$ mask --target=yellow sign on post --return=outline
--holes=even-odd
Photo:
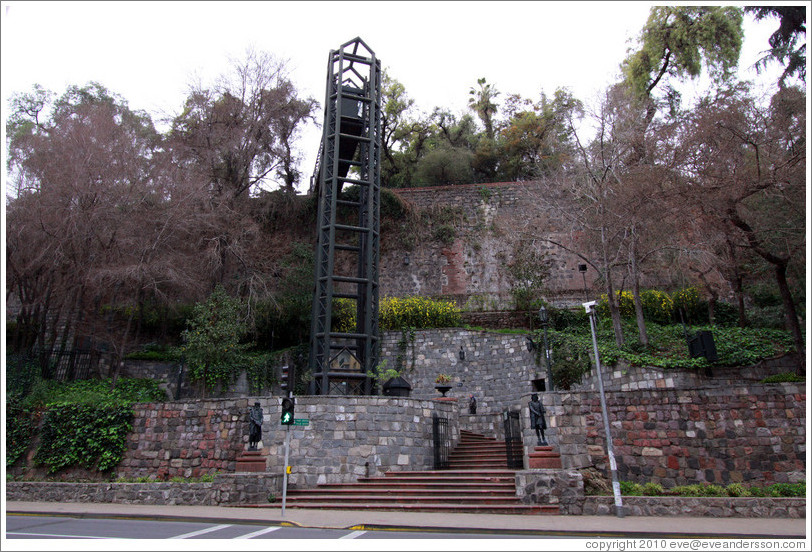
[[[287,466],[286,468],[286,472],[287,474],[291,474],[291,466]]]

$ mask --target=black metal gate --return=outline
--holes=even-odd
[[[509,469],[523,469],[523,452],[521,430],[518,411],[505,411],[503,415],[504,421],[505,439],[506,455],[507,465]]]
[[[433,430],[434,460],[434,470],[449,469],[449,449],[448,422],[448,418],[438,416],[436,412],[432,414]]]

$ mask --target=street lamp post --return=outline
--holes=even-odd
[[[539,311],[539,319],[544,331],[544,352],[546,367],[547,388],[549,392],[554,390],[550,360],[547,334],[549,322],[549,315],[547,309],[542,305]]]
[[[609,460],[614,499],[617,517],[621,518],[625,517],[617,470],[617,465],[614,453],[613,441],[611,433],[611,427],[609,422],[601,369],[599,353],[596,334],[596,313],[594,309],[596,302],[592,301],[583,304],[589,317],[592,337],[596,374],[600,397],[601,408],[607,448],[607,455]]]

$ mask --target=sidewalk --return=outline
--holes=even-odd
[[[123,517],[176,520],[193,520],[216,523],[242,523],[272,525],[290,525],[315,528],[336,528],[356,530],[380,530],[391,529],[432,531],[436,530],[491,534],[505,532],[574,537],[628,537],[655,536],[667,538],[718,537],[741,538],[806,538],[806,519],[659,517],[573,516],[547,515],[444,514],[411,512],[287,509],[283,518],[281,508],[255,507],[184,506],[169,506],[93,503],[5,502],[6,514],[65,515],[87,517]]]

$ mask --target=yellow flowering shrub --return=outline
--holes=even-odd
[[[395,330],[409,327],[418,329],[423,328],[437,328],[458,326],[460,322],[460,311],[454,302],[439,300],[416,296],[409,297],[385,297],[381,299],[379,311],[379,325],[382,330]]]
[[[406,328],[413,328],[417,329],[451,327],[458,326],[460,322],[460,310],[454,302],[439,300],[416,296],[409,297],[385,297],[380,300],[379,311],[379,326],[381,330],[396,330]],[[354,301],[347,299],[335,299],[333,303],[332,331],[347,332],[354,332],[356,327],[356,309]]]

